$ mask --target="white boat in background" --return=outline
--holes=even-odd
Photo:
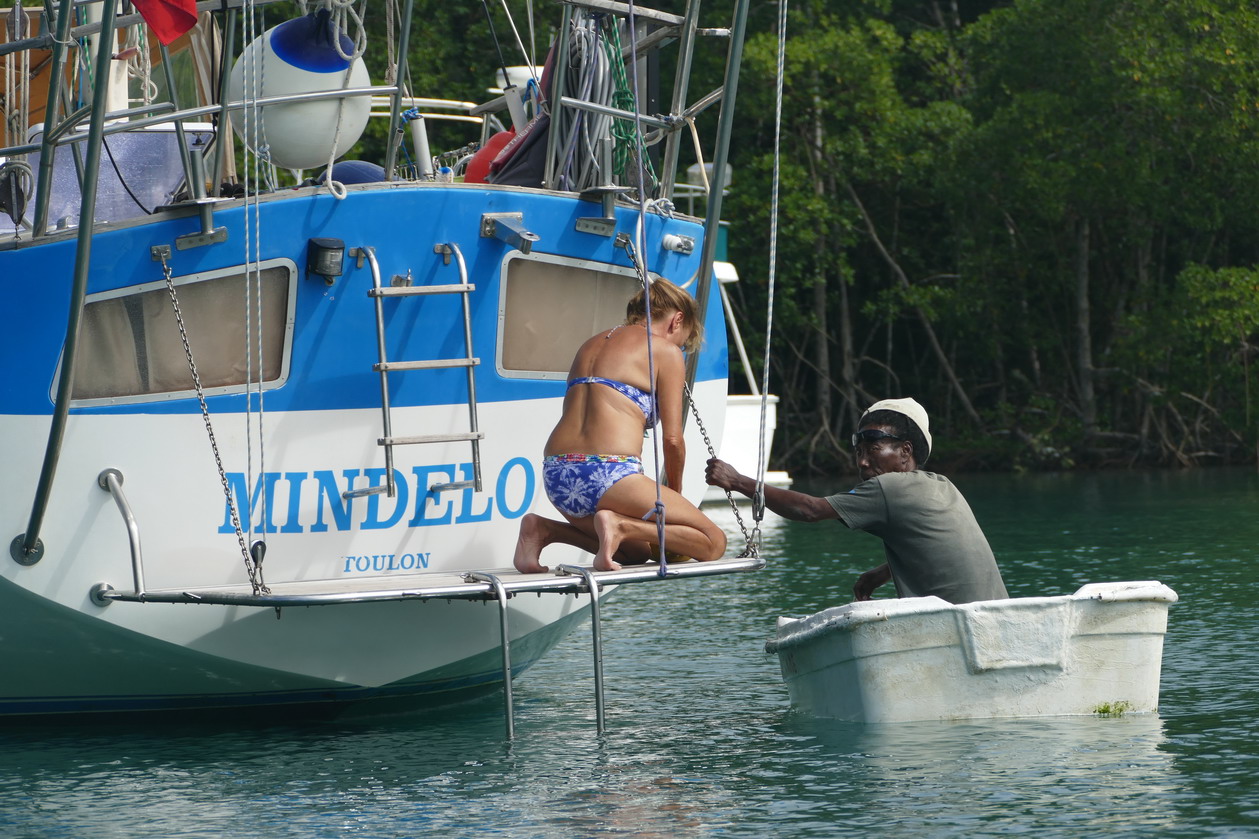
[[[385,4],[315,3],[313,13],[262,31],[254,0],[201,3],[182,39],[153,49],[142,19],[115,0],[51,0],[48,19],[13,8],[0,54],[10,87],[34,78],[55,95],[28,90],[31,109],[6,113],[0,178],[0,288],[13,329],[0,360],[0,521],[10,556],[0,567],[0,715],[341,704],[384,697],[455,699],[504,687],[510,709],[510,681],[593,611],[603,586],[758,569],[756,558],[588,574],[589,555],[555,546],[543,559],[559,573],[519,575],[511,567],[520,516],[531,510],[558,518],[540,488],[542,445],[560,412],[568,365],[580,341],[623,320],[625,303],[647,276],[691,277],[709,339],[687,366],[693,399],[719,441],[727,391],[727,351],[719,296],[710,293],[719,182],[702,220],[677,213],[669,202],[681,144],[696,113],[721,102],[712,160],[725,170],[748,2],[740,0],[718,26],[701,25],[697,1],[682,16],[615,2],[565,3],[549,73],[482,103],[424,99],[406,87],[409,38],[445,36],[412,19],[410,2],[378,53],[398,56],[387,81],[373,85],[361,60],[360,14],[386,16]],[[723,91],[692,100],[682,73],[659,104],[624,110],[633,58],[676,47],[679,68],[710,35],[728,55]],[[350,150],[372,114],[389,120],[384,161],[342,161],[324,182],[303,179]],[[444,116],[476,133],[448,149],[431,149],[427,125]],[[235,169],[231,124],[247,148],[236,189],[219,190]],[[179,64],[223,74],[182,86],[170,77]],[[685,486],[699,499],[704,459],[693,457]],[[164,74],[167,90],[197,91],[203,102],[154,95]],[[636,137],[660,142],[653,177]]]
[[[718,456],[743,474],[754,477],[758,474],[758,449],[761,431],[762,396],[731,393],[727,396],[725,424]],[[765,397],[764,451],[768,454],[771,448],[776,427],[778,396],[770,394]],[[781,470],[765,470],[764,484],[781,488],[790,488],[792,480],[788,472]],[[727,494],[718,487],[709,486],[703,498],[703,504],[727,503]],[[734,494],[735,502],[750,503],[750,499],[740,494]]]
[[[1158,581],[1088,584],[1072,595],[1012,599],[953,605],[936,597],[864,601],[831,608],[802,619],[780,618],[776,637],[765,644],[767,652],[777,653],[793,707],[813,716],[868,723],[1034,716],[1151,712],[1157,710],[1163,645],[1169,605],[1177,601],[1176,593]]]
[[[731,394],[727,396],[724,430],[717,456],[745,475],[756,476],[760,474],[760,452],[764,452],[767,467],[776,429],[778,396],[771,394],[762,394],[751,367],[738,323],[725,286],[740,280],[735,265],[718,260],[714,265],[714,273],[717,280],[727,324],[730,344],[737,352],[750,394]],[[718,487],[709,486],[703,498],[703,504],[729,503],[730,498],[739,503],[751,503],[751,499],[739,494],[728,494]],[[766,485],[789,489],[793,481],[787,471],[766,469],[762,477]]]

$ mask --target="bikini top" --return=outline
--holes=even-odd
[[[655,401],[651,393],[642,390],[634,386],[614,380],[595,376],[590,376],[573,379],[568,382],[568,388],[581,384],[600,384],[612,388],[632,400],[643,413],[646,423],[654,425],[657,421]]]

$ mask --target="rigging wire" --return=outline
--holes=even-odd
[[[656,502],[654,508],[659,548],[657,576],[662,578],[666,577],[668,568],[665,530],[666,516],[661,485],[662,460],[659,427],[658,423],[653,429],[652,438],[656,477]],[[642,260],[645,243],[645,227],[640,224],[636,228],[637,240],[634,245],[635,264],[644,285],[645,307],[647,317],[649,374],[654,399],[657,384],[655,376],[652,337],[650,285],[646,264]],[[634,69],[632,88],[632,108],[634,115],[634,139],[637,144],[635,157],[640,157],[643,150],[639,104],[641,100],[639,95],[637,66],[636,11],[634,0],[629,0],[627,20],[631,42],[630,66]],[[634,179],[640,221],[646,214],[646,196],[640,163]],[[618,53],[617,63],[622,63]]]
[[[253,151],[247,141],[243,152],[246,159],[243,168],[244,203],[243,224],[245,256],[244,295],[245,405],[246,503],[252,508],[249,497],[254,482],[254,450],[256,437],[258,452],[258,468],[262,486],[260,504],[262,539],[255,540],[253,516],[248,516],[250,558],[246,563],[251,567],[258,565],[265,547],[266,523],[269,519],[268,501],[265,486],[265,400],[263,382],[264,375],[262,278],[260,269],[262,223],[260,211],[261,184],[264,173],[263,165],[270,165],[269,147],[265,139],[264,109],[256,103],[265,88],[265,49],[252,50],[250,62],[244,69],[246,107],[244,113],[245,137],[249,138],[251,125],[256,135]],[[246,45],[266,35],[265,19],[260,20],[255,0],[246,0],[243,7],[242,28]],[[257,373],[256,419],[254,405],[255,366]],[[262,551],[258,549],[259,541],[263,543]]]
[[[481,4],[484,11],[489,31],[495,47],[499,65],[502,71],[504,80],[508,78],[505,59],[502,51],[501,44],[497,35],[488,1],[489,0],[481,0]]]
[[[753,515],[756,525],[756,532],[759,539],[759,524],[764,515],[764,481],[767,464],[767,453],[765,449],[765,433],[767,424],[770,360],[776,278],[777,249],[779,210],[782,111],[785,63],[788,0],[779,0],[778,13],[778,42],[776,72],[775,127],[771,188],[770,233],[770,247],[767,280],[767,315],[764,358],[762,376],[760,421],[759,430],[756,495],[754,499]]]
[[[532,49],[526,49],[506,0],[500,0],[502,6],[522,57],[527,63],[531,80],[537,84],[536,65]],[[507,87],[511,83],[506,73],[505,65],[503,69],[504,74],[503,87]],[[530,4],[530,28],[532,37],[532,8]]]
[[[101,140],[103,148],[117,177],[119,182],[127,194],[141,211],[148,215],[154,214],[155,210],[146,207],[132,189],[128,183],[116,160],[107,140],[107,137],[102,136]]]

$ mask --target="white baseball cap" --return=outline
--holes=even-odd
[[[929,426],[928,416],[924,408],[913,398],[883,399],[870,406],[862,416],[858,426],[862,425],[869,414],[876,411],[884,410],[896,412],[910,419],[920,429],[927,446],[927,452],[920,458],[915,451],[915,459],[919,465],[924,464],[930,455],[933,444]]]

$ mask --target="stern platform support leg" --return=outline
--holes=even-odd
[[[603,678],[603,660],[601,642],[601,629],[599,595],[600,588],[591,569],[573,565],[561,564],[558,569],[565,573],[581,576],[590,593],[591,601],[592,645],[593,649],[597,730],[599,734],[605,733],[605,708]]]
[[[474,571],[466,574],[465,579],[472,581],[487,582],[493,587],[500,610],[500,628],[506,723],[506,735],[509,740],[514,739],[514,717],[512,683],[512,670],[510,654],[510,638],[508,616],[508,596],[501,579],[492,574]]]

